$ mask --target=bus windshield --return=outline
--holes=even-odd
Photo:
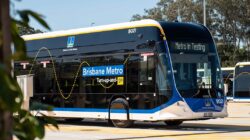
[[[218,96],[217,89],[222,89],[222,82],[220,74],[220,69],[219,64],[217,58],[216,52],[209,50],[209,47],[215,47],[211,44],[202,42],[182,41],[170,41],[169,46],[173,65],[173,69],[175,80],[176,86],[181,95],[185,98],[198,98],[209,97],[214,98]],[[223,95],[218,95],[221,96]]]
[[[248,98],[250,97],[250,83],[247,81],[250,81],[250,65],[238,65],[237,67],[236,65],[235,71],[235,75],[234,80],[235,84],[234,93],[235,91],[234,95],[235,97]]]

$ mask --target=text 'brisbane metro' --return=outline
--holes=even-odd
[[[124,68],[123,67],[125,66],[121,65],[115,65],[111,66],[103,66],[87,67],[83,67],[82,70],[82,76],[87,76],[85,77],[90,76],[114,76],[123,75],[123,70]]]

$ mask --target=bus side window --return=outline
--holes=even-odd
[[[146,92],[151,92],[151,93],[155,92],[155,75],[154,58],[154,54],[152,53],[147,53],[150,55],[144,55],[142,54],[140,62],[139,75],[139,83],[140,87],[139,92],[145,93]]]

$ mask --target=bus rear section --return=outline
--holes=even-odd
[[[221,70],[218,56],[217,52],[216,47],[210,33],[204,26],[200,25],[181,23],[171,25],[166,23],[162,25],[166,34],[167,39],[167,43],[170,53],[172,64],[175,86],[174,94],[179,95],[184,100],[179,102],[179,106],[186,106],[182,108],[185,110],[182,115],[183,119],[203,119],[208,118],[227,117],[227,112],[226,107],[227,105],[225,96],[223,92],[223,82],[221,74]]]
[[[250,62],[240,62],[236,64],[235,69],[233,87],[233,97],[234,95],[233,101],[240,102],[250,102]]]

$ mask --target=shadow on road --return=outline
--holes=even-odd
[[[231,125],[225,124],[207,124],[199,123],[185,122],[181,125],[177,127],[173,127],[167,126],[164,123],[160,122],[154,122],[156,123],[148,122],[137,122],[130,128],[122,128],[127,130],[131,129],[131,130],[135,129],[156,130],[178,131],[177,135],[172,133],[170,134],[159,135],[139,136],[131,136],[111,139],[105,138],[101,139],[104,140],[110,140],[121,139],[119,140],[126,139],[137,139],[152,138],[171,137],[192,136],[206,135],[213,134],[233,133],[240,132],[249,132],[250,134],[250,126]],[[107,121],[99,120],[98,121],[94,120],[85,120],[83,121],[78,122],[66,121],[58,121],[59,125],[65,125],[84,126],[88,126],[107,127],[116,129],[114,126],[108,125]],[[84,130],[80,130],[82,131],[86,131],[85,128]],[[120,129],[120,128],[116,128],[118,129]]]
[[[183,133],[173,134],[156,135],[142,136],[138,136],[122,138],[118,138],[112,139],[107,138],[101,139],[104,140],[113,140],[117,139],[121,140],[126,139],[139,139],[152,138],[171,137],[191,136],[202,136],[212,134],[224,134],[240,132],[245,132],[250,133],[250,126],[229,125],[215,124],[207,124],[189,123],[185,123],[178,127],[174,127],[164,126],[164,124],[160,125],[161,124],[156,125],[144,124],[136,124],[133,128],[147,129],[158,130],[174,130]],[[193,132],[191,133],[186,133],[188,132]]]
[[[239,130],[235,131],[231,131],[215,132],[205,132],[197,133],[181,134],[172,134],[166,135],[168,134],[164,135],[158,135],[144,136],[128,137],[124,138],[120,138],[108,139],[110,138],[106,139],[106,138],[100,140],[116,140],[120,139],[119,140],[135,139],[139,139],[152,138],[156,138],[167,137],[171,137],[186,136],[197,136],[202,135],[202,136],[210,134],[215,134],[228,133],[243,132],[249,132],[250,130]]]

